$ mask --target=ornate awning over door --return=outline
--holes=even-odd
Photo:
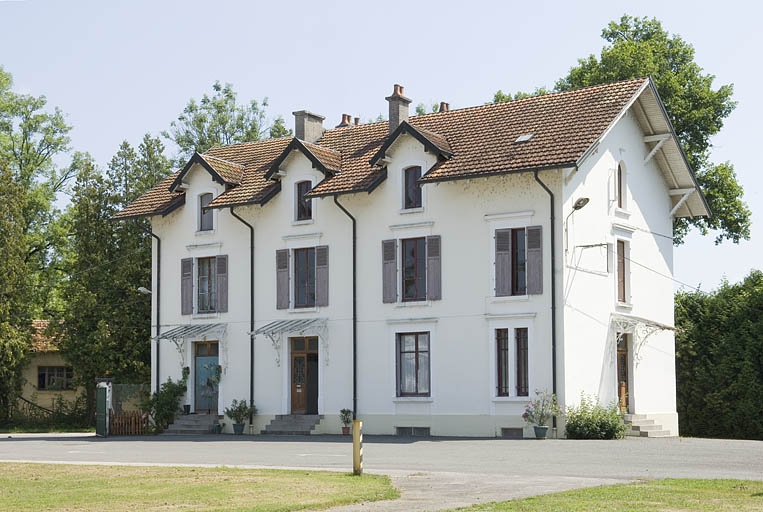
[[[222,335],[225,331],[226,327],[226,323],[213,323],[211,324],[190,324],[179,326],[154,337],[154,339],[165,339],[174,341],[177,340],[191,338],[203,338],[212,335]]]
[[[257,335],[262,334],[270,339],[276,354],[276,365],[280,366],[282,338],[284,333],[295,334],[302,336],[307,335],[311,335],[318,336],[323,346],[323,350],[322,357],[325,365],[328,366],[328,341],[326,333],[327,318],[313,318],[311,319],[302,319],[280,320],[271,322],[253,332],[247,333]]]

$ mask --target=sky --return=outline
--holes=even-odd
[[[759,22],[763,9],[750,1],[589,1],[397,1],[291,1],[269,2],[132,0],[128,1],[0,0],[0,65],[14,76],[14,91],[47,97],[49,104],[63,109],[71,126],[72,150],[88,151],[104,168],[124,139],[136,146],[145,133],[156,135],[167,129],[191,97],[200,98],[216,80],[232,83],[240,101],[269,98],[268,116],[282,116],[293,129],[293,111],[305,109],[325,116],[324,126],[335,127],[344,112],[365,121],[387,113],[386,97],[398,82],[415,104],[449,102],[451,109],[489,103],[495,92],[531,91],[540,86],[550,87],[583,57],[602,50],[601,29],[624,14],[659,18],[668,32],[680,35],[695,47],[697,64],[716,77],[714,87],[733,82],[737,107],[713,141],[712,160],[732,162],[753,214],[750,242],[714,244],[714,237],[693,232],[674,254],[674,276],[678,288],[712,291],[725,279],[732,283],[742,280],[752,268],[763,269],[763,173],[758,168],[759,124],[763,108],[760,57],[763,35]]]

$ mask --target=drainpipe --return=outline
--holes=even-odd
[[[161,304],[161,240],[153,231],[150,226],[146,231],[157,241],[156,274],[157,279],[156,286],[152,286],[152,296],[156,301],[155,313],[156,317],[156,328],[155,332],[156,340],[156,367],[155,371],[156,383],[156,387],[155,391],[159,392],[160,386],[160,338],[159,338],[161,326],[160,318]]]
[[[353,270],[352,285],[352,320],[353,324],[352,329],[352,352],[353,370],[352,374],[353,384],[353,419],[357,419],[357,274],[356,265],[357,245],[356,220],[338,201],[338,195],[333,195],[334,202],[350,219],[352,223],[352,266]]]
[[[539,179],[538,170],[534,170],[534,175],[535,181],[548,193],[550,202],[550,232],[551,242],[550,246],[551,256],[551,332],[552,354],[552,391],[556,396],[557,390],[557,367],[556,344],[557,340],[556,323],[556,276],[555,227],[554,212],[555,214],[554,196],[553,192],[548,188],[546,184]],[[555,430],[557,427],[557,418],[555,415],[552,420],[552,425]]]
[[[232,216],[248,227],[250,234],[250,326],[249,330],[250,338],[250,399],[249,403],[250,407],[254,406],[253,396],[254,392],[254,365],[255,355],[254,351],[255,329],[254,283],[254,227],[234,212],[234,207],[230,207],[230,212]],[[249,419],[250,425],[253,421],[253,414],[250,413]]]

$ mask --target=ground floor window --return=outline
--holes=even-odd
[[[514,328],[514,347],[511,347],[510,338],[510,330],[506,328],[495,329],[497,356],[497,396],[529,396],[528,347],[528,328]],[[514,389],[512,394],[512,386]]]
[[[40,366],[38,369],[38,390],[68,390],[72,389],[73,371],[72,367],[58,366]]]
[[[430,396],[430,355],[429,332],[418,332],[416,333],[398,333],[396,342],[397,348],[397,396]]]

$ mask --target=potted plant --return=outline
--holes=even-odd
[[[345,409],[341,409],[339,414],[341,423],[343,424],[342,431],[343,435],[349,435],[350,431],[350,426],[352,422],[353,418],[352,410],[344,408]]]
[[[536,391],[536,398],[525,406],[525,411],[522,415],[523,419],[534,426],[535,435],[537,439],[545,439],[548,431],[548,420],[553,416],[557,416],[561,414],[556,395],[545,391]]]
[[[190,367],[186,366],[182,368],[182,381],[186,383],[190,374]],[[183,405],[183,414],[186,415],[190,414],[190,410],[191,406],[189,403]],[[187,395],[186,397],[186,401],[188,399]]]
[[[224,410],[225,414],[233,420],[233,427],[234,433],[239,435],[243,433],[245,422],[247,422],[250,415],[256,415],[257,411],[256,407],[253,405],[250,407],[245,400],[238,400],[234,399],[229,407]]]

